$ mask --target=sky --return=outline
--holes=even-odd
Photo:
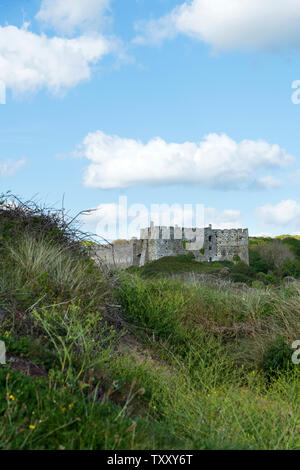
[[[10,191],[26,199],[34,198],[44,204],[60,207],[63,201],[71,215],[89,209],[98,209],[80,219],[89,231],[99,231],[100,221],[113,219],[118,210],[120,198],[126,198],[130,218],[142,207],[166,204],[178,207],[203,205],[205,224],[218,228],[249,228],[250,235],[300,233],[300,52],[300,4],[298,0],[188,0],[27,0],[0,0],[0,193]]]

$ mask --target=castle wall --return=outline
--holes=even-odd
[[[122,241],[109,245],[102,245],[97,247],[94,252],[94,257],[102,260],[105,264],[122,268],[126,268],[132,266],[142,266],[148,262],[153,261],[168,256],[175,256],[181,254],[193,253],[197,261],[218,261],[227,260],[234,261],[234,257],[236,256],[249,265],[248,242],[248,229],[238,229],[224,230],[214,229],[210,226],[204,229],[173,227],[156,227],[152,226],[141,230],[141,240],[133,239],[129,241]]]
[[[215,260],[233,260],[236,255],[243,261],[249,265],[248,240],[248,229],[232,229],[230,230],[214,230],[215,234],[216,244],[216,251]]]
[[[92,258],[100,260],[105,264],[112,267],[117,266],[115,267],[126,268],[135,265],[139,265],[140,260],[139,256],[140,252],[139,247],[141,241],[137,240],[133,240],[127,241],[118,242],[112,245],[98,245],[92,254]]]

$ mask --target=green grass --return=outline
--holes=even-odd
[[[291,343],[300,337],[300,291],[298,282],[289,287],[274,285],[246,288],[227,280],[192,282],[170,278],[170,274],[189,272],[217,275],[226,265],[233,273],[251,277],[244,265],[228,263],[197,263],[190,257],[165,258],[142,268],[112,273],[102,273],[87,256],[43,236],[33,236],[28,233],[15,238],[7,237],[1,240],[0,299],[0,340],[5,341],[8,354],[8,364],[0,367],[0,449],[300,449],[300,420],[299,367],[291,364]]]
[[[128,268],[128,272],[138,272],[147,277],[156,277],[162,275],[170,275],[184,273],[213,274],[217,274],[225,267],[232,266],[234,263],[227,261],[210,263],[208,262],[197,262],[193,256],[185,255],[176,255],[178,256],[164,257],[158,260],[148,263],[141,268]]]

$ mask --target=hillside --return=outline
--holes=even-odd
[[[278,286],[284,283],[284,278],[300,278],[300,239],[289,236],[284,236],[275,238],[249,238],[249,255],[250,265],[248,266],[238,258],[235,262],[226,261],[209,263],[205,262],[200,263],[196,261],[193,254],[187,255],[181,255],[170,257],[166,257],[151,262],[140,268],[133,267],[126,270],[131,273],[137,273],[146,278],[169,277],[179,277],[188,279],[221,278],[255,287],[271,285]]]
[[[84,236],[59,213],[3,197],[0,209],[0,340],[5,342],[7,350],[7,364],[0,367],[0,449],[296,449],[300,447],[299,432],[300,420],[299,367],[291,363],[291,344],[300,337],[300,282],[288,284],[282,282],[289,266],[294,269],[299,265],[298,239],[284,238],[274,260],[265,246],[275,241],[252,240],[250,248],[254,253],[250,267],[227,263],[203,265],[185,257],[161,260],[140,270],[114,271],[100,270],[88,256]],[[214,281],[190,282],[170,278],[169,274],[189,271],[214,275]],[[242,269],[251,269],[254,274],[245,280],[218,278],[223,267],[229,268],[231,277],[237,274],[248,276]],[[260,281],[256,278],[260,273],[270,277]]]

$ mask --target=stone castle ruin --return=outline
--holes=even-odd
[[[249,265],[248,242],[248,229],[213,229],[211,225],[201,229],[197,228],[171,227],[155,226],[151,222],[151,226],[140,231],[140,239],[134,238],[128,241],[124,240],[120,240],[111,244],[103,245],[97,245],[93,250],[92,256],[102,261],[109,266],[116,266],[122,268],[126,268],[132,266],[143,266],[147,263],[168,256],[192,253],[198,262],[205,262],[221,261],[225,260],[234,261],[239,259]]]

